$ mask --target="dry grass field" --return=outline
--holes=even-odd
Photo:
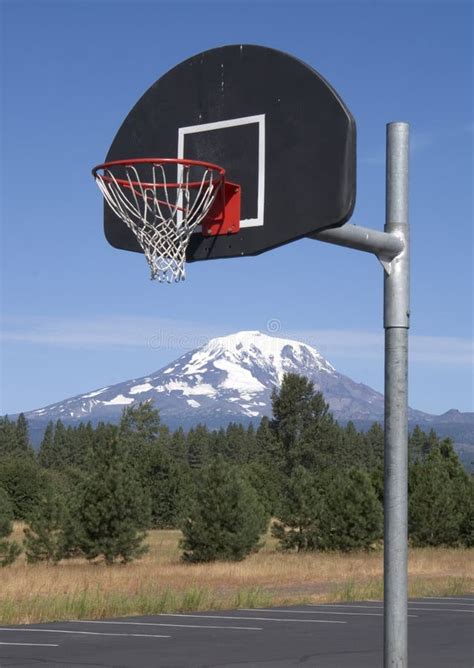
[[[151,531],[148,536],[149,552],[143,559],[128,565],[91,565],[82,560],[71,560],[52,566],[43,564],[27,565],[22,556],[14,565],[0,570],[0,624],[12,624],[78,618],[98,618],[109,616],[260,606],[289,603],[342,601],[382,597],[382,555],[380,551],[345,554],[287,554],[278,552],[273,538],[267,537],[263,549],[242,562],[193,565],[180,562],[179,531]],[[410,550],[410,595],[456,595],[474,591],[473,550],[435,548]],[[22,540],[22,526],[15,527],[16,538]]]

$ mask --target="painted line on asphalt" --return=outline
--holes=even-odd
[[[375,609],[383,609],[383,605],[371,605],[351,604],[308,604],[309,606],[314,607],[324,607],[322,608],[331,607],[346,607],[352,608]]]
[[[432,601],[434,602],[438,601],[441,603],[446,602],[447,605],[453,605],[456,603],[449,603],[449,601],[454,601],[458,604],[471,606],[474,605],[474,598],[458,597],[421,597],[428,603]],[[423,602],[419,599],[408,599],[408,605],[415,605],[420,604]],[[367,599],[364,601],[371,603],[378,603],[383,604],[383,600],[371,599]]]
[[[419,601],[415,602],[408,601],[408,611],[427,612],[457,612],[470,614],[474,614],[474,608],[471,610],[452,608],[440,607],[442,608],[417,607],[415,606],[422,605],[426,606],[433,605],[438,605],[434,603],[424,602]],[[456,603],[445,603],[445,605],[456,605]],[[375,607],[377,606],[366,606],[369,608]],[[413,617],[418,617],[418,615],[410,615]],[[312,605],[318,605],[316,604],[309,604]],[[357,607],[363,607],[362,605]]]
[[[197,629],[213,629],[255,631],[262,631],[262,627],[247,627],[220,625],[205,625],[183,624],[162,623],[150,622],[128,621],[120,621],[116,620],[112,621],[92,620],[70,620],[70,623],[104,624],[123,625],[157,626],[162,627],[188,628]]]
[[[317,614],[340,615],[363,616],[374,616],[383,617],[383,613],[348,612],[342,611],[314,610],[291,610],[291,614]],[[242,609],[246,611],[254,610],[262,612],[274,612],[285,613],[289,612],[288,610],[271,608],[273,609]],[[418,615],[407,615],[410,617],[418,617]]]
[[[460,602],[463,601],[474,602],[474,598],[466,597],[423,597],[424,599],[437,600],[441,601],[444,600],[452,600]]]
[[[415,611],[430,612],[443,613],[448,613],[453,612],[457,613],[474,614],[474,610],[459,609],[449,608],[418,608],[410,606],[409,610]]]
[[[57,644],[43,643],[27,643],[7,642],[0,642],[0,645],[15,646],[23,646],[44,647],[59,647],[59,645]]]
[[[444,602],[440,601],[412,601],[407,604],[409,605],[413,605],[436,606],[451,606],[455,605],[460,606],[460,605],[465,606],[468,608],[474,609],[474,603],[462,603],[459,601],[448,601]]]
[[[172,636],[166,635],[134,634],[132,633],[113,633],[81,631],[77,631],[58,629],[21,628],[7,627],[0,627],[0,631],[16,633],[17,632],[28,632],[51,633],[57,633],[81,635],[110,636],[135,637],[165,638],[169,638]]]
[[[286,613],[290,612],[292,614],[317,614],[340,615],[370,616],[383,617],[383,613],[364,613],[350,612],[336,611],[314,610],[296,610],[292,609],[291,611],[274,608],[270,609],[265,609],[255,608],[249,609],[241,608],[245,611],[265,612]]]
[[[348,622],[337,620],[323,620],[293,619],[289,619],[262,617],[248,617],[236,615],[234,616],[210,615],[201,615],[174,613],[163,613],[158,616],[173,617],[185,617],[203,619],[218,619],[241,620],[267,621],[276,622],[286,622],[309,623],[318,623],[341,624],[345,624]]]

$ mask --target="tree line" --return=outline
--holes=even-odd
[[[305,377],[288,373],[272,396],[272,418],[263,418],[257,428],[232,423],[225,429],[211,431],[201,424],[185,433],[183,429],[169,430],[160,420],[159,412],[149,402],[125,408],[119,424],[65,426],[61,421],[48,424],[37,454],[30,445],[27,420],[21,414],[16,421],[0,417],[0,565],[12,564],[23,548],[29,563],[60,560],[80,556],[92,562],[101,559],[107,563],[128,562],[146,552],[146,532],[151,528],[179,528],[183,531],[182,556],[185,561],[238,560],[258,549],[268,525],[282,550],[315,551],[369,549],[383,542],[383,430],[377,422],[366,432],[359,432],[351,422],[342,427],[332,416],[322,394]],[[459,461],[449,438],[441,440],[433,430],[427,434],[417,427],[409,437],[409,541],[414,546],[474,546],[474,483]],[[25,522],[22,545],[10,538],[14,520]]]

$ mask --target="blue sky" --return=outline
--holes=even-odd
[[[472,236],[472,6],[470,2],[224,2],[119,2],[111,0],[56,2],[2,0],[2,16],[2,273],[2,383],[1,414],[33,409],[85,391],[149,373],[211,337],[249,328],[301,339],[315,346],[340,371],[379,390],[383,389],[382,269],[372,256],[304,239],[258,257],[191,264],[185,284],[169,286],[150,282],[144,257],[111,249],[102,236],[102,199],[90,175],[90,167],[102,161],[123,118],[146,89],[171,67],[195,53],[227,43],[256,43],[287,51],[314,67],[335,87],[356,118],[358,134],[358,196],[352,223],[382,229],[384,220],[384,173],[385,123],[400,120],[409,121],[412,128],[411,194],[412,253],[412,314],[410,376],[410,405],[437,414],[453,407],[473,411],[472,364],[473,291]]]

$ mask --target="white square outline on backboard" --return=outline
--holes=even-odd
[[[259,124],[258,143],[258,184],[257,207],[257,218],[247,219],[241,220],[241,228],[263,226],[264,222],[265,179],[265,114],[250,116],[226,120],[183,127],[179,128],[178,135],[178,146],[177,157],[182,160],[184,156],[184,143],[186,135],[201,132],[211,131],[231,127],[236,127],[249,124]]]

